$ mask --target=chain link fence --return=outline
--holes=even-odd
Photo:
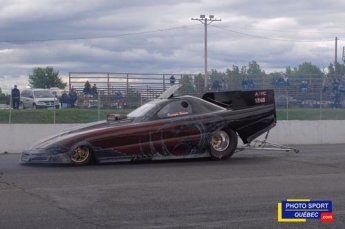
[[[72,109],[70,105],[65,109],[38,109],[14,110],[7,108],[0,109],[0,123],[79,123],[104,120],[107,113],[118,113],[125,114],[147,102],[155,99],[163,92],[172,85],[178,83],[183,85],[179,91],[179,95],[192,95],[201,97],[206,91],[273,89],[275,93],[275,97],[278,119],[283,120],[345,120],[344,80],[342,76],[332,77],[325,75],[304,75],[264,74],[260,75],[222,74],[212,74],[208,77],[206,86],[204,75],[177,74],[119,73],[90,73],[70,72],[69,77],[69,90],[76,90],[77,98]],[[90,85],[89,89],[85,86],[87,80]]]

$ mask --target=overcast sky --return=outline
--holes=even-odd
[[[321,68],[326,67],[335,60],[335,37],[338,37],[338,61],[342,62],[343,48],[345,44],[345,1],[333,0],[291,0],[287,1],[271,0],[252,1],[244,0],[230,0],[224,1],[202,0],[69,0],[0,0],[0,88],[6,92],[16,83],[21,90],[28,85],[28,75],[32,73],[33,68],[51,66],[60,73],[61,77],[67,82],[69,72],[168,73],[204,73],[204,27],[202,23],[190,18],[199,18],[200,14],[213,15],[222,21],[214,22],[207,27],[208,35],[208,69],[223,71],[235,65],[239,66],[248,65],[249,61],[255,60],[265,72],[284,71],[287,66],[295,67],[304,62],[309,62]]]

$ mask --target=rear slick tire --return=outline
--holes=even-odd
[[[209,154],[210,152],[210,157],[214,160],[225,160],[229,158],[234,154],[237,147],[238,142],[237,133],[230,129],[224,129],[214,132],[211,136],[210,147]]]

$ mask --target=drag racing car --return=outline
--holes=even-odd
[[[276,124],[276,114],[273,90],[237,91],[211,92],[204,94],[201,98],[187,95],[179,96],[173,95],[182,85],[176,85],[171,87],[158,98],[143,105],[126,115],[109,114],[106,120],[80,125],[64,131],[35,143],[22,153],[20,162],[29,163],[71,163],[77,165],[82,165],[92,162],[109,162],[190,158],[203,157],[210,157],[215,160],[223,160],[231,157],[236,151],[242,151],[243,147],[238,148],[238,139],[248,146],[259,136],[273,128]]]

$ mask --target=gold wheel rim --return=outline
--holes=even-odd
[[[217,131],[217,132],[213,134],[211,142],[213,149],[214,149],[218,151],[223,151],[227,149],[230,143],[230,141],[229,137],[227,133],[223,131]]]
[[[219,135],[215,135],[215,137],[214,135],[212,141],[212,145],[215,149],[216,148],[220,145],[221,141],[221,139]]]
[[[90,155],[90,151],[88,147],[78,147],[75,149],[74,150],[72,154],[71,159],[74,163],[82,163],[88,160],[88,159]]]

